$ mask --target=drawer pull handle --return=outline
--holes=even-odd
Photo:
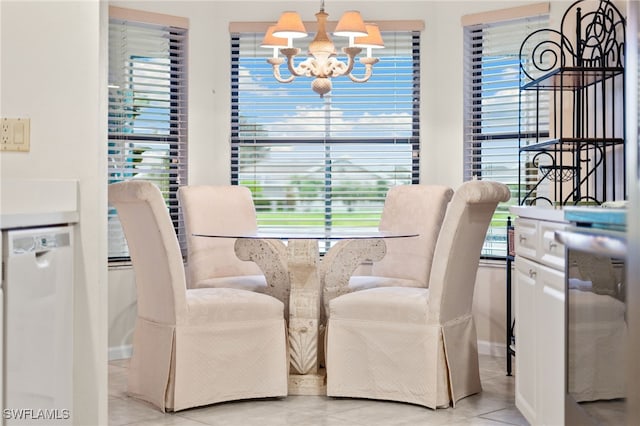
[[[535,270],[529,269],[529,277],[531,278],[535,278],[537,274]]]
[[[519,237],[519,241],[521,244],[527,240],[526,236],[522,234],[520,234]]]
[[[554,241],[550,241],[548,245],[550,251],[551,250],[552,250],[556,248],[557,247],[557,243]]]

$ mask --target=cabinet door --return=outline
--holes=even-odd
[[[565,327],[564,317],[565,307],[564,272],[539,265],[536,280],[537,337],[536,335],[537,349],[537,401],[538,425],[564,425],[565,351],[565,341],[564,337]]]
[[[536,330],[538,313],[535,305],[536,297],[536,281],[539,265],[517,254],[515,261],[515,270],[514,283],[516,321],[515,326],[516,351],[515,366],[516,406],[531,425],[537,424],[536,419],[537,376],[536,341],[537,335]]]

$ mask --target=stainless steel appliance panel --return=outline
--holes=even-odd
[[[627,423],[627,364],[628,332],[626,294],[626,237],[624,232],[599,229],[577,227],[566,231],[558,232],[558,239],[566,245],[566,313],[565,322],[566,344],[565,416],[567,425],[623,425]]]

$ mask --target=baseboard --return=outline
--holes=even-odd
[[[478,353],[482,355],[489,355],[495,357],[506,357],[506,345],[499,343],[492,342],[486,341],[478,341]]]
[[[132,353],[132,345],[124,345],[117,347],[109,347],[108,351],[108,355],[109,361],[115,360],[122,359],[130,358]]]

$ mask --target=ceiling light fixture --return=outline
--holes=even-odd
[[[343,62],[337,59],[336,49],[326,30],[326,26],[328,14],[324,10],[324,0],[322,0],[319,12],[315,14],[318,27],[315,37],[309,45],[309,57],[296,66],[293,60],[302,50],[293,47],[293,39],[307,37],[307,32],[298,13],[289,11],[283,12],[276,25],[269,27],[260,47],[273,48],[273,57],[266,61],[273,66],[273,73],[276,80],[281,83],[290,83],[297,77],[313,77],[312,89],[322,97],[332,89],[331,78],[347,75],[353,82],[360,83],[368,81],[372,75],[373,65],[377,63],[380,59],[372,57],[372,49],[385,47],[377,25],[364,23],[358,11],[348,11],[344,13],[337,25],[333,34],[349,38],[349,46],[342,48],[342,52],[347,55],[347,63]],[[365,72],[363,77],[357,77],[352,74],[355,58],[365,47],[367,54],[358,61],[365,66]],[[291,75],[286,78],[281,77],[280,66],[286,61],[279,54],[286,56],[287,67]]]

